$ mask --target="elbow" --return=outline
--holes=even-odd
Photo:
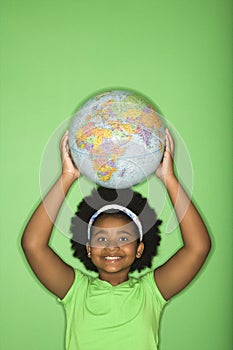
[[[47,240],[43,240],[39,237],[31,234],[31,232],[26,230],[23,235],[21,239],[21,245],[22,249],[25,254],[26,255],[32,253],[34,254],[38,252],[48,248],[48,242]]]
[[[205,243],[204,246],[205,251],[207,256],[208,256],[209,252],[210,253],[212,245],[212,243],[209,235],[208,235]]]
[[[24,253],[26,254],[26,253],[31,251],[35,249],[36,247],[36,246],[35,242],[34,242],[28,238],[26,234],[24,233],[21,239],[21,247]]]
[[[24,235],[23,235],[21,239],[21,247],[24,253],[29,249],[29,244],[27,240]]]
[[[26,242],[26,240],[24,234],[23,235],[21,238],[21,247],[23,251],[25,250]]]
[[[211,248],[212,246],[210,237],[208,236],[204,242],[200,243],[201,244],[197,247],[197,251],[198,255],[202,257],[204,261],[205,260],[208,256],[211,250]]]
[[[204,250],[202,254],[204,262],[206,260],[211,250],[211,242]]]
[[[193,256],[198,256],[196,257],[203,259],[201,260],[205,260],[209,254],[211,250],[211,240],[208,234],[205,238],[194,242],[191,242],[193,243],[185,246],[195,255]]]

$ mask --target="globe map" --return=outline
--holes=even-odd
[[[162,119],[151,104],[143,97],[135,92],[120,90],[112,90],[98,95],[91,98],[81,106],[75,114],[70,125],[69,136],[69,145],[72,157],[77,167],[80,169],[81,173],[99,185],[110,188],[126,188],[144,181],[147,177],[153,173],[160,163],[163,155],[164,147],[164,125]]]

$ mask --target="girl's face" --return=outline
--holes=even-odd
[[[93,263],[97,268],[100,275],[100,278],[105,279],[107,275],[118,274],[121,279],[126,280],[128,279],[128,273],[132,264],[136,258],[140,258],[143,251],[144,245],[141,241],[139,245],[137,243],[138,233],[134,223],[123,217],[121,218],[113,216],[102,217],[98,218],[92,228],[92,232],[91,245],[87,245],[87,252],[91,254],[91,259]]]

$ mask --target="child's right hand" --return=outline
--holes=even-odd
[[[68,130],[67,130],[61,139],[60,144],[60,148],[62,164],[62,176],[67,176],[74,180],[78,179],[80,176],[81,175],[79,169],[75,166],[71,157],[69,148],[68,143],[68,137],[69,133]]]

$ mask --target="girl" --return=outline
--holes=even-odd
[[[80,259],[89,270],[96,271],[96,275],[83,273],[65,263],[49,246],[49,242],[55,220],[63,201],[71,186],[79,178],[80,173],[71,160],[68,147],[68,131],[64,134],[60,146],[63,167],[61,175],[34,213],[28,223],[22,238],[22,246],[27,259],[37,277],[50,291],[56,295],[65,308],[67,321],[66,350],[97,350],[105,348],[128,350],[156,350],[158,345],[158,328],[161,312],[166,302],[188,285],[203,265],[210,250],[210,238],[205,225],[195,207],[176,178],[173,168],[174,142],[168,130],[166,130],[166,146],[163,161],[155,173],[165,186],[175,210],[180,227],[183,245],[166,263],[152,271],[134,277],[129,273],[135,270],[139,272],[146,267],[151,267],[151,261],[156,252],[160,239],[158,226],[162,222],[157,219],[155,213],[148,205],[146,200],[130,189],[122,190],[113,190],[100,188],[80,203],[76,215],[72,220],[71,230],[73,234],[72,245],[74,255]]]

